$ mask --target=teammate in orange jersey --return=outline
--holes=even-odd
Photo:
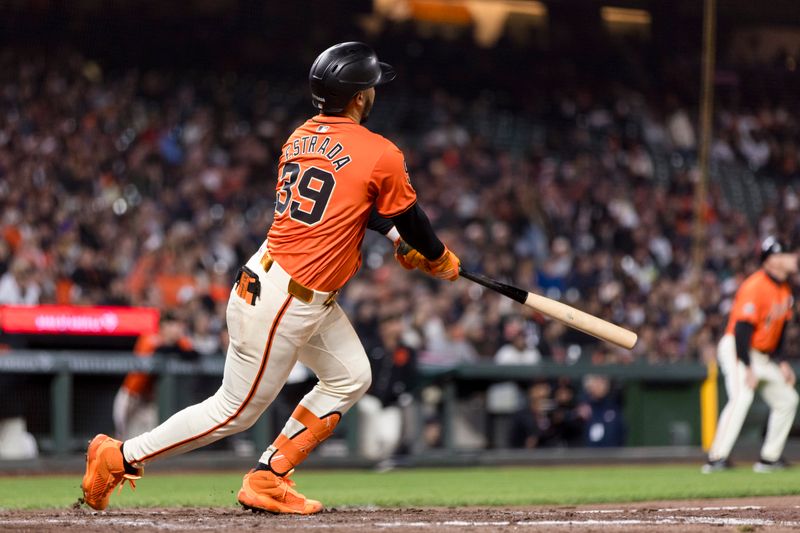
[[[766,473],[785,468],[786,464],[781,456],[797,410],[798,395],[794,387],[796,378],[791,366],[780,357],[786,321],[791,318],[793,301],[791,290],[787,280],[788,276],[798,272],[798,254],[789,252],[785,245],[771,236],[762,242],[761,256],[762,268],[747,278],[737,291],[725,333],[718,346],[718,358],[725,380],[728,401],[720,416],[715,437],[709,453],[708,462],[701,468],[704,474],[730,468],[729,456],[753,399],[756,387],[762,382],[761,393],[770,410],[767,431],[761,451],[761,458],[753,467],[755,472]]]
[[[123,440],[150,430],[158,425],[158,411],[155,399],[155,388],[156,376],[141,372],[130,372],[126,376],[114,399],[112,411],[116,437]],[[141,335],[137,340],[133,350],[137,357],[148,358],[157,353],[170,355],[175,354],[186,360],[196,359],[200,356],[194,349],[191,340],[186,334],[184,321],[179,319],[171,313],[164,313],[161,318],[158,333]]]
[[[375,99],[375,86],[393,80],[395,73],[389,65],[379,62],[373,50],[363,43],[349,42],[330,47],[315,60],[309,76],[313,103],[321,112],[301,125],[287,140],[280,156],[274,221],[263,244],[240,270],[227,307],[229,343],[222,385],[215,395],[201,403],[182,410],[151,431],[121,443],[101,433],[90,442],[82,486],[86,503],[94,509],[105,509],[113,489],[121,482],[138,479],[146,462],[192,450],[251,427],[277,395],[297,360],[314,371],[319,381],[301,401],[274,442],[264,452],[255,468],[245,475],[237,500],[246,508],[277,513],[311,514],[321,511],[322,504],[297,492],[289,475],[334,429],[342,416],[369,388],[371,377],[369,360],[352,326],[335,299],[340,288],[357,272],[361,262],[360,247],[367,227],[379,231],[395,242],[395,256],[406,269],[418,268],[438,278],[453,281],[459,276],[459,259],[440,242],[416,199],[401,151],[394,144],[364,127]],[[403,239],[413,248],[399,247]]]

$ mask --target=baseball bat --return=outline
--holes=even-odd
[[[490,278],[480,274],[466,271],[460,265],[459,275],[510,298],[566,325],[602,340],[609,342],[626,349],[632,349],[638,338],[636,333],[575,308],[557,301]],[[399,252],[404,255],[410,250],[410,246],[402,240],[399,244]]]
[[[595,316],[555,300],[492,279],[483,275],[466,271],[460,267],[459,275],[510,298],[566,325],[602,340],[612,343],[623,348],[630,349],[636,344],[638,336],[633,332]]]

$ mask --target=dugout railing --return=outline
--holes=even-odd
[[[624,395],[624,415],[628,427],[626,445],[639,447],[679,445],[699,446],[701,437],[700,390],[709,370],[701,363],[653,364],[639,362],[625,365],[595,365],[579,363],[572,365],[545,363],[529,366],[501,366],[490,364],[477,364],[448,368],[421,367],[418,392],[424,387],[435,386],[441,390],[440,417],[442,425],[442,446],[446,452],[459,449],[453,425],[461,398],[484,392],[489,385],[509,381],[525,384],[542,379],[567,377],[577,381],[589,374],[605,375],[614,380]],[[0,382],[7,386],[25,378],[35,377],[36,391],[29,391],[34,397],[17,394],[3,401],[37,402],[45,420],[31,431],[36,435],[41,451],[53,454],[69,454],[82,450],[86,441],[95,431],[110,431],[110,395],[91,401],[88,385],[101,381],[116,389],[124,375],[132,371],[151,373],[158,376],[156,393],[160,418],[164,420],[181,407],[178,400],[187,378],[203,377],[217,383],[223,372],[224,358],[216,358],[190,362],[167,357],[138,358],[127,352],[95,352],[15,350],[0,356]],[[274,410],[271,406],[250,431],[253,442],[267,443],[274,431]],[[344,437],[351,456],[357,455],[358,417],[346,416]],[[720,405],[724,400],[724,386],[720,393]],[[423,428],[417,427],[416,434],[421,434]],[[25,411],[25,404],[18,411]]]

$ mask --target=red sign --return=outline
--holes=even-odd
[[[0,306],[0,329],[7,333],[24,334],[86,335],[109,336],[135,336],[158,332],[159,310],[152,308],[126,307],[89,307],[54,305],[42,305],[38,306]]]

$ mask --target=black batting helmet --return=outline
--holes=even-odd
[[[760,261],[763,263],[770,255],[780,253],[789,253],[788,247],[782,242],[774,236],[768,236],[761,242],[760,257]]]
[[[377,56],[370,46],[360,42],[346,42],[332,46],[320,54],[313,63],[309,75],[309,79],[313,105],[324,113],[341,113],[352,97],[358,92],[395,79],[395,70],[388,63],[379,62]]]

